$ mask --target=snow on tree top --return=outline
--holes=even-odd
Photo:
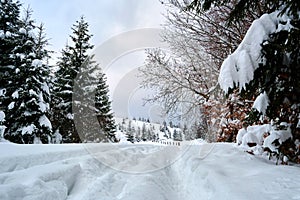
[[[261,44],[268,38],[270,33],[276,32],[276,26],[279,20],[277,16],[279,14],[275,11],[274,13],[261,15],[261,17],[253,22],[245,36],[245,37],[234,53],[227,57],[224,61],[221,67],[218,81],[222,89],[227,93],[230,88],[234,88],[234,86],[238,86],[240,90],[244,89],[246,84],[253,80],[254,75],[254,71],[258,68],[261,61]]]

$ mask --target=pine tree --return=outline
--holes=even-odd
[[[134,130],[132,125],[132,121],[130,120],[129,119],[128,126],[126,131],[127,141],[128,141],[132,143],[134,143],[136,139],[135,140]]]
[[[11,0],[7,0],[5,1],[0,1],[0,78],[1,82],[0,87],[0,110],[6,114],[7,114],[8,106],[9,105],[12,93],[15,91],[14,82],[12,78],[15,73],[16,68],[14,60],[10,57],[14,55],[13,49],[19,44],[17,39],[21,21],[20,21],[19,17],[20,13],[20,8],[21,4],[17,1],[15,2]],[[2,125],[8,126],[7,121]]]
[[[10,77],[10,82],[12,83],[7,91],[8,108],[6,111],[7,121],[8,127],[5,134],[5,138],[13,142],[20,143],[32,143],[36,142],[49,143],[51,139],[52,131],[51,123],[48,118],[50,95],[48,82],[49,72],[49,67],[42,62],[43,58],[35,53],[38,41],[35,36],[36,30],[34,22],[31,18],[31,11],[29,8],[25,13],[24,19],[19,21],[19,31],[14,33],[16,45],[13,49],[10,57],[12,64],[11,66],[14,70]]]
[[[181,139],[181,133],[175,129],[174,128],[173,136],[173,140],[176,141],[180,141]]]
[[[146,125],[147,124],[143,123],[141,133],[141,140],[143,141],[147,141],[147,132]]]
[[[74,24],[72,28],[72,33],[74,33],[70,36],[73,46],[66,45],[65,49],[62,50],[62,55],[59,59],[57,64],[59,68],[55,75],[56,80],[55,80],[53,89],[54,93],[53,101],[52,118],[55,130],[59,130],[59,132],[63,137],[63,142],[68,143],[77,143],[82,142],[76,130],[74,122],[74,115],[72,109],[72,98],[74,86],[74,80],[79,72],[80,68],[88,57],[88,51],[93,48],[93,45],[89,44],[89,40],[93,36],[88,33],[88,23],[84,21],[84,17],[80,17],[82,18]]]
[[[106,79],[104,75],[105,74],[101,74],[99,78],[99,82],[96,90],[95,99],[96,115],[101,128],[104,135],[105,135],[106,140],[113,142],[117,141],[116,140],[115,135],[116,128],[115,123],[111,109],[111,101],[109,100],[108,91],[108,87],[106,83]]]
[[[70,36],[73,46],[67,45],[62,52],[62,56],[58,63],[59,69],[56,73],[56,80],[54,86],[54,100],[53,102],[54,108],[52,112],[53,116],[53,121],[55,125],[55,130],[58,130],[63,137],[63,142],[87,142],[116,141],[114,133],[115,131],[115,124],[111,110],[108,94],[108,88],[106,84],[106,80],[103,73],[97,71],[98,65],[93,59],[93,55],[89,57],[88,52],[94,47],[89,42],[92,36],[88,31],[88,24],[82,16],[81,19],[75,23],[72,28],[73,34]]]
[[[51,103],[52,103],[51,108],[52,106],[51,113],[51,120],[53,125],[54,131],[60,133],[63,137],[63,142],[71,142],[75,140],[72,136],[76,134],[75,126],[73,122],[72,107],[72,100],[73,80],[70,74],[74,73],[74,70],[70,60],[70,51],[68,46],[62,50],[62,55],[58,63],[59,69],[55,74],[55,77],[53,85],[53,95]]]
[[[37,31],[38,31],[36,35],[36,42],[34,51],[37,57],[41,59],[46,63],[48,64],[48,60],[51,56],[49,55],[54,52],[46,49],[49,44],[49,41],[47,37],[45,32],[45,28],[43,23],[42,23],[38,26],[36,26]],[[50,75],[49,77],[48,76],[49,80],[51,79]]]

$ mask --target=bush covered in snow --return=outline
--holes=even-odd
[[[253,153],[255,153],[251,147],[255,146],[256,152],[260,153],[264,151],[268,154],[270,159],[274,155],[277,159],[277,163],[280,159],[281,163],[287,163],[290,159],[290,161],[299,162],[299,157],[295,156],[295,152],[299,152],[300,148],[299,144],[297,145],[293,142],[293,138],[290,127],[290,124],[282,123],[278,126],[269,124],[248,126],[247,128],[243,128],[239,130],[236,138],[237,144],[248,149]],[[256,150],[261,149],[258,151]]]

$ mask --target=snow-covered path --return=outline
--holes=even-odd
[[[26,145],[0,144],[0,199],[50,200],[54,199],[81,200],[118,200],[149,200],[171,200],[234,199],[238,200],[245,199],[300,199],[300,168],[289,166],[277,166],[267,161],[253,156],[244,152],[233,144],[206,144],[177,147],[173,146],[167,147],[153,144],[123,145],[118,145],[117,150],[107,145],[94,145],[90,148],[82,145]]]

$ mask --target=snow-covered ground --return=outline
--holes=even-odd
[[[120,144],[112,146],[108,144],[80,145],[16,145],[8,143],[0,143],[0,200],[20,199],[29,200],[58,200],[62,199],[73,200],[113,200],[117,199],[126,200],[179,200],[226,199],[230,200],[257,199],[300,199],[300,167],[278,165],[261,158],[248,154],[234,144],[226,144],[222,143],[212,144],[203,143],[194,145],[170,146],[149,143],[139,144]],[[111,159],[111,163],[106,161]]]

